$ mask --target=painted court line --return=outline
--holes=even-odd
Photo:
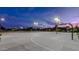
[[[47,47],[43,45],[42,45],[36,41],[34,39],[36,38],[31,38],[31,41],[35,44],[39,46],[48,50],[52,51],[53,49]],[[61,38],[65,36],[60,36],[62,37],[53,38],[56,39]],[[52,39],[51,38],[51,40],[52,40]]]

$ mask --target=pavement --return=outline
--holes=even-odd
[[[79,51],[79,41],[77,36],[75,32],[74,34],[74,40],[71,40],[71,33],[60,32],[59,31],[57,35],[55,32],[6,32],[2,33],[2,34],[0,42],[0,51]]]

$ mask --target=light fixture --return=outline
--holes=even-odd
[[[57,17],[55,17],[54,20],[56,24],[61,24],[61,20]]]
[[[34,25],[37,26],[38,24],[38,22],[34,22]]]
[[[3,21],[5,21],[5,18],[1,18],[0,20]]]

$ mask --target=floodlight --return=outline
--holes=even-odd
[[[55,17],[54,20],[56,24],[60,24],[61,22],[61,20],[57,17]]]
[[[34,22],[34,25],[37,26],[38,24],[38,22]]]
[[[20,28],[21,29],[23,29],[22,25]]]
[[[5,18],[1,18],[0,20],[3,21],[5,21]]]

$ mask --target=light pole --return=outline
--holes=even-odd
[[[5,18],[0,18],[0,24],[2,27],[2,22],[5,21]],[[3,35],[0,33],[0,37],[1,36]],[[1,41],[1,37],[0,38]]]
[[[57,35],[57,29],[59,24],[61,24],[61,20],[57,17],[54,18],[55,23],[55,27],[56,33]]]
[[[33,26],[36,31],[38,24],[38,22],[34,22],[33,25]]]

